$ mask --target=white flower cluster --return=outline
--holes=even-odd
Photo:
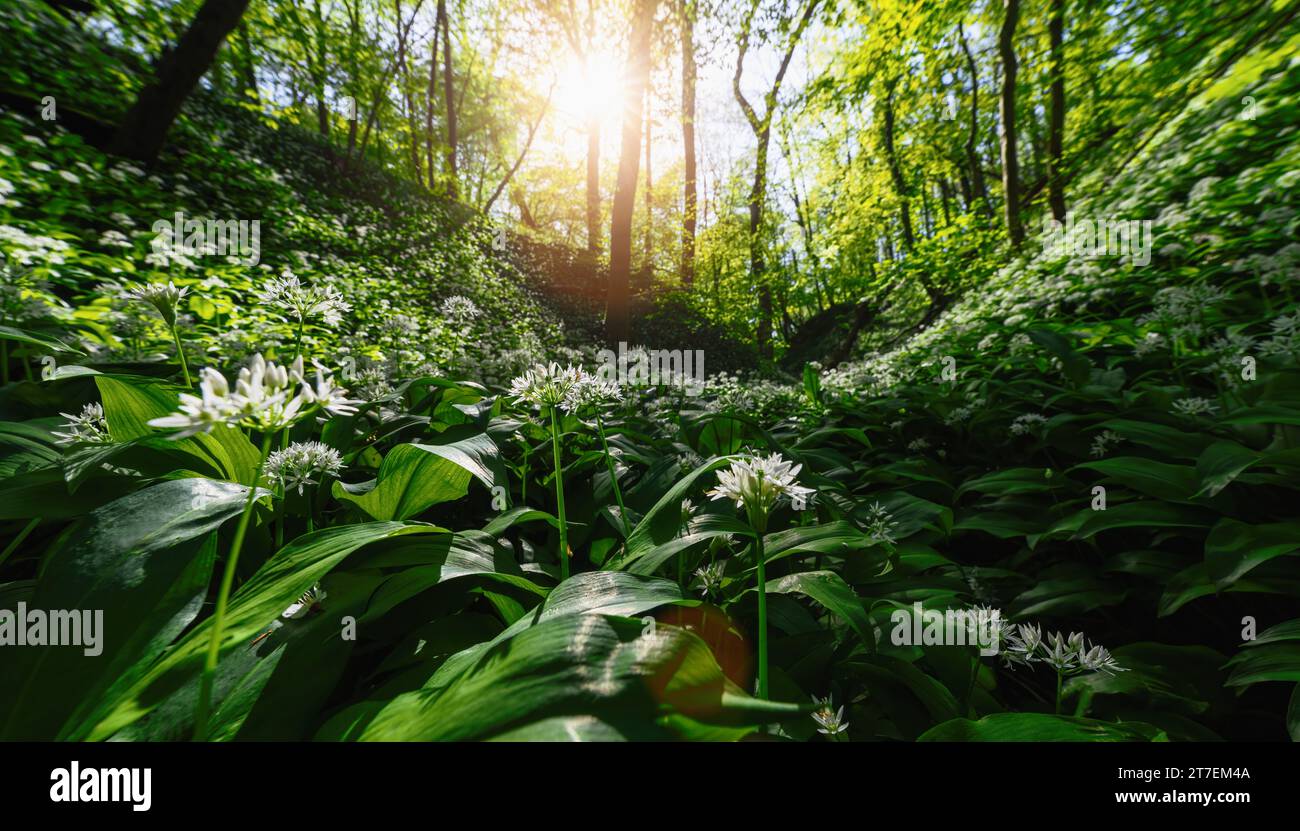
[[[313,411],[320,410],[335,415],[354,414],[357,402],[346,398],[347,389],[335,386],[329,373],[318,362],[315,386],[306,383],[301,356],[289,368],[265,361],[260,353],[254,355],[249,365],[240,370],[233,391],[220,372],[205,367],[200,374],[200,395],[181,393],[179,412],[149,421],[149,426],[179,430],[171,438],[178,439],[209,431],[218,425],[240,426],[263,432],[272,432],[285,429]]]
[[[172,327],[175,323],[177,306],[188,292],[188,288],[177,288],[170,280],[165,285],[161,283],[146,283],[142,285],[134,285],[127,288],[124,293],[125,299],[142,301],[151,305],[157,310],[167,324]]]
[[[317,480],[310,478],[317,473],[335,477],[342,468],[343,460],[338,451],[318,441],[294,442],[286,448],[271,453],[264,464],[264,471],[267,478],[277,483],[287,491],[294,488],[301,495],[306,485],[315,485]]]
[[[843,704],[836,711],[831,695],[824,698],[812,696],[815,707],[812,717],[817,724],[819,733],[833,737],[847,732],[848,722],[843,721],[844,713]]]
[[[86,443],[103,444],[112,443],[104,411],[101,404],[95,402],[84,405],[80,414],[59,413],[69,421],[65,426],[66,432],[56,432],[52,435],[59,437],[59,443],[64,444]]]
[[[444,316],[456,322],[469,322],[480,316],[482,310],[470,299],[461,295],[452,295],[444,300],[441,306],[441,311]]]
[[[1010,632],[1009,645],[1002,653],[1009,662],[1022,664],[1045,663],[1063,676],[1088,672],[1103,672],[1108,674],[1126,670],[1117,663],[1105,647],[1095,644],[1089,645],[1082,633],[1071,633],[1067,638],[1059,632],[1044,635],[1039,624],[1021,624]]]
[[[1173,401],[1173,411],[1178,414],[1189,417],[1194,417],[1198,415],[1209,415],[1215,413],[1219,407],[1212,401],[1202,397],[1188,397]]]
[[[719,562],[702,566],[694,572],[700,583],[699,591],[706,599],[717,595],[721,588],[724,576],[724,565]]]
[[[538,364],[512,380],[508,393],[518,401],[526,401],[537,406],[556,407],[562,405],[571,391],[586,374],[581,368],[570,365],[562,367],[553,362],[549,364]]]
[[[328,326],[336,326],[342,322],[342,315],[351,308],[338,290],[330,286],[321,284],[305,286],[293,272],[285,270],[279,278],[274,278],[262,294],[262,301],[268,305],[277,306],[285,313],[300,323],[318,317]]]
[[[766,516],[780,497],[805,497],[814,493],[813,489],[797,485],[796,478],[802,466],[786,460],[777,452],[767,456],[755,455],[732,462],[729,468],[717,470],[718,485],[705,493],[715,499],[728,499],[751,512]]]

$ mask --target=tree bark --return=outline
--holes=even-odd
[[[613,346],[630,338],[629,302],[631,258],[631,237],[642,133],[642,106],[649,75],[651,32],[657,0],[637,0],[629,46],[623,105],[623,121],[617,184],[613,203],[610,242],[610,268],[606,302],[606,339]]]
[[[109,144],[108,152],[150,163],[156,160],[162,149],[169,131],[188,96],[211,65],[224,40],[240,21],[250,0],[205,0],[174,50],[166,53],[158,62],[155,77],[141,89],[134,103],[126,113]]]
[[[756,328],[756,341],[760,357],[765,360],[772,359],[773,300],[771,287],[767,280],[761,228],[767,181],[767,163],[772,121],[777,105],[779,91],[796,47],[820,0],[810,0],[789,38],[785,52],[771,87],[765,96],[765,112],[760,116],[741,91],[741,83],[753,20],[757,12],[760,0],[754,0],[742,25],[736,68],[733,78],[733,93],[754,133],[757,143],[753,182],[748,199],[749,221],[749,240],[751,281],[757,292],[759,304],[759,318]]]
[[[438,0],[437,17],[440,22],[443,42],[445,112],[446,117],[447,147],[445,160],[447,180],[447,195],[453,199],[458,198],[458,133],[457,106],[453,73],[453,60],[449,30],[449,19],[446,8],[446,0]]]
[[[1066,107],[1064,81],[1064,58],[1063,31],[1065,8],[1065,0],[1051,0],[1049,25],[1051,82],[1050,87],[1050,116],[1048,146],[1048,156],[1049,204],[1054,218],[1060,222],[1065,222],[1066,209],[1062,160]]]
[[[1017,152],[1017,135],[1015,110],[1017,65],[1013,41],[1019,15],[1019,0],[1004,0],[1005,15],[999,36],[999,52],[1003,67],[1003,75],[1000,104],[1000,110],[1003,129],[1001,147],[1003,175],[1005,220],[1009,239],[1013,246],[1018,247],[1024,240],[1024,231],[1020,216],[1019,167]]]
[[[695,270],[695,239],[697,223],[697,181],[695,137],[696,67],[694,36],[695,0],[680,0],[681,22],[682,102],[682,131],[684,151],[684,187],[682,244],[680,274],[683,285],[688,289],[694,284]]]
[[[969,126],[965,151],[970,172],[970,194],[967,199],[968,205],[974,199],[980,200],[979,204],[989,217],[993,213],[983,173],[982,164],[977,151],[978,133],[979,79],[977,66],[967,40],[963,26],[959,22],[958,31],[961,45],[964,52],[971,77],[972,93]]]
[[[427,179],[427,186],[432,190],[435,186],[435,174],[433,140],[433,116],[435,105],[438,71],[438,46],[439,34],[442,24],[442,18],[440,14],[435,18],[435,28],[430,40],[430,61],[428,81],[426,91],[425,136],[425,163],[428,174]]]

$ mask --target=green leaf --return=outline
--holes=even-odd
[[[284,610],[351,553],[368,544],[407,534],[446,533],[443,529],[420,523],[398,522],[378,522],[330,528],[300,537],[281,549],[232,595],[219,653],[226,656],[233,650],[244,648],[276,621]],[[135,684],[112,704],[111,710],[89,735],[92,740],[107,738],[142,717],[171,692],[193,682],[201,670],[210,639],[212,621],[209,617],[195,627]]]
[[[1210,532],[1205,543],[1205,571],[1221,588],[1225,588],[1259,565],[1275,557],[1286,555],[1300,549],[1300,522],[1286,522],[1261,525],[1251,525],[1229,518],[1223,518]]]
[[[30,607],[51,610],[102,610],[102,655],[87,657],[81,648],[59,647],[23,651],[25,672],[15,672],[2,690],[5,738],[80,738],[88,731],[111,686],[120,687],[134,679],[195,618],[206,595],[216,551],[214,530],[241,511],[247,498],[247,487],[198,478],[186,478],[158,484],[121,498],[93,512],[48,559]]]
[[[950,720],[927,731],[917,741],[1040,742],[1132,742],[1167,741],[1165,734],[1157,728],[1138,722],[1126,722],[1118,724],[1098,720],[1034,713],[1000,713],[986,716],[976,721],[962,718]]]
[[[1237,443],[1228,441],[1221,441],[1213,444],[1204,450],[1197,461],[1196,468],[1201,480],[1201,487],[1197,495],[1215,496],[1243,472],[1261,460],[1261,455]]]
[[[496,482],[491,466],[499,454],[498,447],[486,433],[480,433],[456,442],[444,445],[402,444],[395,447],[385,456],[379,471],[376,486],[363,493],[353,493],[340,482],[335,482],[332,491],[335,498],[354,503],[376,520],[400,520],[415,517],[433,505],[462,498],[467,495],[470,478],[476,478],[490,489]]]
[[[528,628],[509,640],[486,649],[457,680],[443,689],[425,689],[401,695],[384,706],[362,732],[361,740],[394,741],[472,740],[499,737],[554,718],[593,716],[605,722],[648,721],[665,712],[683,713],[694,719],[727,722],[754,715],[733,703],[748,698],[730,688],[710,650],[699,638],[685,629],[661,624],[647,631],[642,622],[599,614],[563,615]],[[800,712],[799,705],[769,706],[770,720]]]
[[[202,463],[198,471],[243,484],[250,485],[260,461],[260,453],[240,430],[222,424],[211,431],[176,441],[165,440],[161,432],[147,425],[147,421],[173,413],[178,406],[180,389],[166,385],[144,382],[99,374],[94,380],[99,390],[110,434],[115,442],[149,439],[158,442],[167,441],[166,449],[183,454]]]
[[[814,600],[832,613],[846,620],[870,650],[874,650],[879,635],[868,617],[860,599],[849,585],[836,572],[824,571],[797,572],[766,583],[767,592],[778,594],[795,593],[802,594]]]
[[[734,457],[723,457],[709,460],[681,479],[661,497],[636,526],[627,540],[622,554],[604,565],[606,570],[625,570],[629,564],[656,548],[677,537],[682,525],[681,503],[692,491],[697,480],[711,472],[730,464]]]
[[[1287,681],[1300,682],[1300,643],[1287,642],[1270,644],[1244,649],[1227,663],[1233,669],[1226,683],[1229,687],[1244,686],[1267,681]]]

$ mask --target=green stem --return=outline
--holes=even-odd
[[[1061,672],[1057,670],[1055,711],[1057,715],[1061,715],[1062,701],[1062,685],[1063,677]]]
[[[301,354],[301,345],[304,327],[305,325],[305,319],[300,319],[297,329],[294,347],[294,356],[293,361],[296,361]]]
[[[0,552],[0,566],[2,566],[27,537],[35,528],[42,519],[39,517],[34,517],[28,523],[2,552]]]
[[[559,552],[562,580],[567,580],[570,572],[567,538],[567,526],[565,508],[560,448],[559,443],[559,425],[556,407],[551,407],[552,440],[554,461],[555,486],[557,505],[557,515],[559,527]]]
[[[186,387],[192,388],[192,382],[190,374],[188,370],[187,360],[179,336],[177,328],[174,323],[171,327],[171,331],[175,345],[176,345],[178,358],[180,362]]]
[[[768,655],[767,632],[767,611],[765,581],[765,558],[761,530],[756,535],[754,544],[757,563],[758,611],[758,698],[768,699]]]
[[[630,537],[631,531],[617,477],[615,464],[610,453],[601,417],[597,414],[596,419],[597,427],[610,476],[614,495],[619,509],[620,518],[624,529],[625,538]]]
[[[226,610],[239,558],[256,499],[261,472],[269,453],[274,434],[267,432],[263,437],[259,462],[235,534],[230,554],[226,562],[212,621],[212,630],[201,678],[199,696],[195,712],[194,741],[205,741],[207,737],[213,680],[218,660],[225,620]]]

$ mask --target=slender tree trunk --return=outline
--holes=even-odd
[[[979,85],[978,69],[965,34],[963,25],[959,22],[958,27],[960,42],[967,62],[972,84],[970,118],[966,146],[967,165],[970,169],[969,189],[967,199],[968,206],[973,199],[977,199],[987,215],[991,216],[993,212],[990,202],[981,162],[977,150],[978,145]]]
[[[610,267],[606,306],[606,338],[612,346],[630,339],[629,297],[631,258],[631,237],[642,133],[642,104],[649,78],[651,33],[657,0],[637,0],[631,35],[623,101],[623,123],[617,183],[612,210],[610,245]]]
[[[423,181],[423,172],[418,143],[418,133],[415,109],[411,94],[410,70],[407,58],[406,37],[398,37],[397,65],[400,73],[402,95],[406,110],[406,117],[410,134],[409,149],[413,175],[417,183]],[[396,15],[400,26],[401,12],[401,0],[394,0]],[[408,36],[413,25],[414,17],[406,28]]]
[[[449,30],[449,19],[446,8],[446,0],[438,0],[437,16],[441,24],[444,66],[444,88],[446,116],[447,144],[446,156],[447,192],[452,199],[458,198],[458,131],[457,108],[453,71],[453,58]]]
[[[435,28],[430,41],[430,63],[428,81],[426,91],[425,136],[425,162],[428,174],[427,181],[428,187],[432,190],[435,186],[435,173],[433,143],[433,117],[436,96],[438,69],[438,36],[443,22],[440,14],[435,20]]]
[[[241,59],[240,63],[243,88],[244,93],[252,102],[260,102],[260,96],[256,74],[256,58],[246,26],[241,20],[237,27],[237,37]]]
[[[898,78],[891,78],[885,82],[886,94],[882,102],[882,136],[886,159],[895,193],[899,203],[901,228],[903,236],[904,250],[910,252],[914,246],[915,240],[910,211],[910,203],[906,181],[897,155],[894,138],[895,119],[894,100]]]
[[[694,284],[695,270],[695,239],[697,223],[697,181],[695,135],[696,80],[697,72],[694,39],[694,23],[695,9],[694,0],[681,0],[682,126],[684,153],[684,189],[682,243],[680,275],[684,286],[689,289]]]
[[[1048,144],[1048,171],[1049,203],[1053,216],[1057,221],[1065,222],[1066,209],[1062,160],[1066,107],[1065,97],[1063,29],[1065,9],[1065,0],[1051,0],[1049,27],[1051,76],[1050,93],[1050,118]]]
[[[146,162],[154,162],[161,151],[169,131],[187,98],[212,63],[223,42],[240,21],[250,0],[205,0],[175,48],[158,61],[155,77],[142,88],[109,142],[108,152]]]
[[[733,94],[745,115],[757,141],[753,183],[748,197],[751,283],[756,289],[759,305],[759,319],[756,326],[756,341],[760,357],[766,361],[772,358],[773,303],[772,290],[766,272],[764,244],[761,233],[767,181],[767,163],[772,121],[776,110],[780,88],[796,47],[819,4],[819,0],[810,0],[788,40],[785,52],[771,87],[766,95],[764,112],[760,115],[743,94],[741,84],[753,21],[758,9],[758,0],[754,0],[742,25],[736,68],[733,77]]]
[[[1008,236],[1013,246],[1018,247],[1024,240],[1024,231],[1020,216],[1020,188],[1015,105],[1016,93],[1017,61],[1014,50],[1014,35],[1019,15],[1019,0],[1004,0],[1005,15],[999,36],[999,51],[1003,69],[1000,110],[1003,129],[1001,147],[1003,175],[1005,218]]]
[[[531,124],[524,147],[511,168],[483,206],[482,211],[484,215],[488,213],[497,199],[517,172],[530,149],[536,132],[549,107],[551,97],[548,93],[548,98],[539,113],[536,120]]]
[[[644,268],[648,271],[652,268],[653,246],[653,183],[651,162],[652,132],[651,96],[647,93],[645,97],[644,116],[644,134],[643,145],[644,149],[645,179],[646,184],[645,195],[646,224],[644,230]]]

